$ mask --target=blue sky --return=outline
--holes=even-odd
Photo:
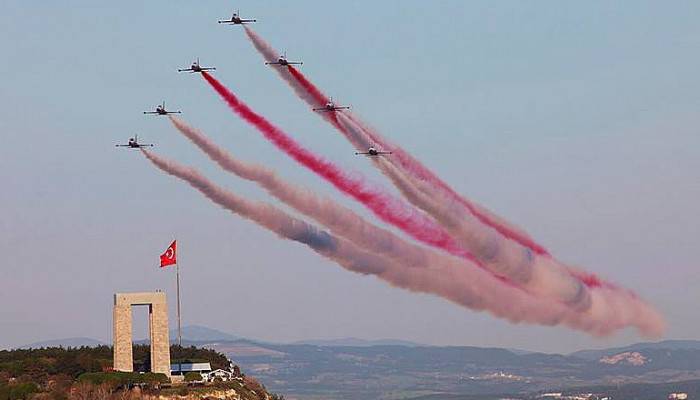
[[[300,245],[285,242],[211,204],[193,190],[154,169],[137,153],[113,148],[136,132],[160,153],[199,168],[222,185],[253,198],[273,201],[254,186],[222,173],[163,119],[141,115],[163,100],[237,156],[269,165],[291,180],[327,194],[367,215],[363,210],[281,154],[244,123],[236,118],[198,76],[180,75],[175,71],[195,58],[217,67],[216,76],[254,107],[307,146],[379,182],[387,183],[332,129],[313,114],[262,61],[239,28],[215,24],[236,9],[259,20],[254,28],[277,48],[305,61],[301,70],[329,94],[346,103],[387,136],[420,158],[456,189],[521,226],[559,258],[634,289],[660,309],[669,321],[668,338],[699,338],[696,305],[700,300],[697,251],[700,232],[699,181],[700,35],[698,2],[520,2],[404,1],[333,3],[317,1],[261,2],[122,1],[103,4],[87,1],[37,3],[9,0],[0,15],[0,139],[0,324],[0,348],[51,338],[82,335],[110,341],[112,292],[166,289],[174,306],[174,273],[156,269],[157,257],[175,235],[181,247],[184,322],[203,324],[253,338],[278,341],[352,336],[367,338],[392,337],[428,343],[515,347],[560,352],[638,341],[632,331],[601,340],[561,328],[515,326],[426,295],[415,295],[342,270]],[[145,318],[137,319],[136,336],[145,336]]]

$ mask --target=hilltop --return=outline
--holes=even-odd
[[[202,383],[195,387],[188,385],[173,386],[165,374],[147,373],[150,358],[149,347],[145,345],[134,345],[134,373],[112,371],[112,347],[101,345],[93,347],[45,347],[37,349],[0,350],[0,400],[51,399],[148,399],[152,397],[184,399],[190,394],[195,398],[251,400],[275,400],[283,397],[269,393],[255,378],[243,374],[238,366],[233,367],[234,379],[206,384]],[[180,362],[184,363],[207,362],[211,364],[212,369],[228,369],[231,364],[225,355],[214,350],[204,348],[171,346],[171,363]],[[202,380],[198,373],[196,377],[185,376],[185,380]]]

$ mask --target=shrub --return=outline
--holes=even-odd
[[[158,384],[170,382],[168,378],[165,374],[159,373],[149,373],[121,372],[96,372],[81,374],[78,378],[78,382],[87,382],[96,385],[105,384],[114,388],[119,387],[127,387],[139,384],[146,384],[150,386],[157,386]]]
[[[0,384],[0,400],[24,400],[28,399],[30,395],[39,391],[37,385],[33,383],[19,383],[21,384],[9,385]]]
[[[199,372],[190,371],[185,374],[184,378],[185,382],[195,382],[200,381],[202,380],[202,376]]]

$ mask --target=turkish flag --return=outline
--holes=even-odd
[[[176,241],[175,239],[161,256],[160,254],[160,266],[161,268],[176,264],[177,260],[176,259]]]

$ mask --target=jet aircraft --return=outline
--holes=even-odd
[[[322,107],[318,108],[313,108],[313,111],[326,112],[334,112],[345,109],[350,109],[350,107],[348,106],[339,106],[334,103],[331,97],[328,102]]]
[[[165,102],[164,102],[160,105],[156,106],[155,111],[145,111],[142,113],[146,114],[159,115],[178,114],[181,114],[181,111],[168,111],[165,106]]]
[[[282,66],[295,65],[301,65],[304,63],[300,61],[290,61],[287,59],[286,52],[283,53],[283,54],[279,56],[278,60],[273,62],[265,62],[266,65],[278,65]]]
[[[243,19],[240,17],[240,13],[238,9],[236,12],[234,12],[230,20],[219,20],[218,22],[219,24],[223,24],[244,25],[242,24],[252,23],[256,22],[256,19]]]
[[[204,67],[200,66],[199,59],[198,57],[195,62],[193,62],[189,68],[183,69],[178,69],[178,72],[200,73],[204,71],[213,70],[217,69],[214,67]]]
[[[377,150],[374,146],[370,146],[366,152],[357,152],[354,154],[359,155],[364,155],[370,157],[393,154],[392,153],[391,151],[381,151]]]
[[[114,146],[119,147],[125,147],[135,149],[137,149],[145,147],[152,147],[155,145],[151,144],[144,144],[138,143],[138,137],[136,134],[133,138],[129,138],[127,144],[117,144]]]

